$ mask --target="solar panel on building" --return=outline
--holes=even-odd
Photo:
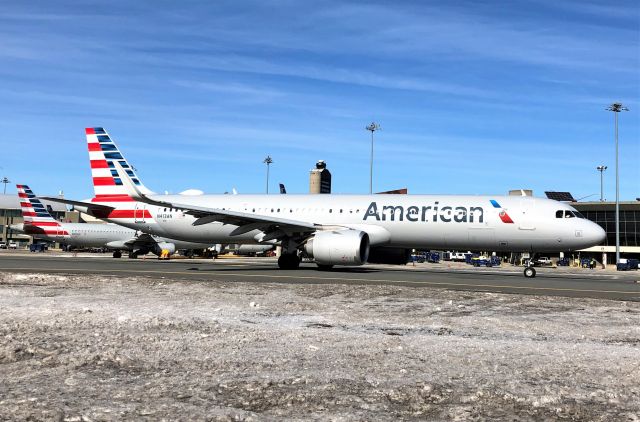
[[[563,192],[545,191],[545,195],[546,195],[548,199],[565,202],[576,202],[576,201],[570,192]]]

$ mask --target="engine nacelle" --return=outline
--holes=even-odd
[[[368,261],[370,263],[397,265],[405,265],[409,261],[411,254],[411,250],[402,248],[379,247],[375,247],[370,250]]]
[[[175,244],[167,242],[159,242],[154,249],[154,254],[160,256],[163,250],[167,249],[170,255],[171,255],[175,253],[176,252],[176,248]]]
[[[317,264],[322,265],[361,265],[367,262],[370,242],[368,234],[362,231],[354,230],[336,230],[334,231],[319,231],[310,239],[305,244],[304,249],[307,254],[314,259]]]
[[[237,255],[246,255],[262,253],[266,252],[274,248],[274,245],[260,245],[248,244],[238,245],[235,251]]]

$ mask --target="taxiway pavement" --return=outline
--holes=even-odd
[[[275,258],[244,258],[211,260],[197,259],[177,259],[163,262],[153,258],[132,260],[126,258],[116,259],[107,256],[74,256],[70,254],[50,252],[43,254],[20,254],[0,253],[0,271],[27,273],[99,274],[103,275],[140,276],[209,282],[260,282],[299,284],[397,285],[414,287],[519,294],[598,298],[631,301],[640,301],[640,272],[618,272],[564,268],[539,268],[537,277],[530,279],[523,277],[522,268],[504,265],[500,268],[476,268],[465,266],[451,266],[440,264],[423,264],[402,266],[368,265],[361,267],[337,267],[330,271],[319,271],[314,264],[304,263],[296,271],[285,271],[278,269]]]

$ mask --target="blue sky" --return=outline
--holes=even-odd
[[[267,154],[272,155],[271,184],[273,192],[281,181],[291,193],[307,193],[309,172],[318,158],[328,161],[335,193],[368,193],[370,134],[363,128],[374,119],[382,126],[375,139],[374,191],[408,187],[411,193],[506,194],[509,189],[529,188],[542,197],[544,190],[568,190],[578,197],[598,200],[600,184],[596,165],[605,164],[605,198],[615,198],[613,115],[603,109],[612,101],[622,101],[631,110],[620,115],[621,199],[640,198],[640,6],[637,1],[423,1],[414,2],[312,1],[144,1],[82,2],[62,1],[5,2],[0,12],[0,176],[31,185],[36,192],[51,194],[63,189],[67,197],[82,198],[92,195],[83,127],[102,126],[108,130],[151,190],[175,192],[194,187],[215,194],[236,188],[242,193],[264,192],[266,169],[262,161]]]

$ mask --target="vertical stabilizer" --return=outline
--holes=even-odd
[[[56,235],[60,236],[68,234],[61,224],[61,223],[54,219],[39,199],[35,195],[28,185],[16,185],[18,191],[18,195],[23,216],[25,232],[30,233],[39,233],[47,235]]]
[[[140,191],[145,194],[154,194],[142,184],[134,169],[124,157],[107,132],[101,127],[85,128],[93,184],[95,195],[95,199],[101,202],[129,202],[131,200],[121,180],[118,176],[114,163],[116,161],[120,164]]]

